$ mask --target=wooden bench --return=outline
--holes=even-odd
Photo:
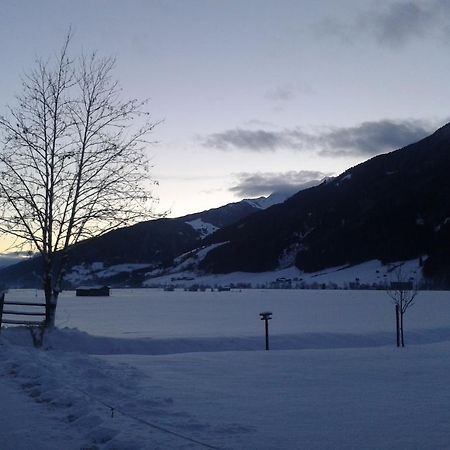
[[[22,302],[5,300],[5,293],[0,294],[0,331],[3,324],[14,325],[41,326],[44,324],[46,315],[45,310],[45,303]],[[26,310],[15,308],[17,306],[27,306]],[[31,320],[38,317],[42,317],[42,320]],[[16,317],[18,318],[10,318],[10,316]],[[36,308],[41,308],[40,310],[36,310]]]

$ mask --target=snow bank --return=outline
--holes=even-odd
[[[94,336],[76,329],[63,328],[54,330],[48,333],[45,340],[45,349],[95,355],[163,355],[183,353],[244,351],[258,351],[264,349],[263,329],[259,330],[259,336],[188,337],[184,338],[126,338]],[[295,350],[381,347],[392,345],[394,341],[393,331],[385,332],[358,334],[354,333],[334,332],[286,334],[270,334],[270,346],[272,350]],[[413,330],[407,331],[407,340],[408,346],[443,342],[450,341],[450,327],[427,330]],[[32,343],[28,329],[17,327],[3,332],[9,343],[20,346],[31,347]]]

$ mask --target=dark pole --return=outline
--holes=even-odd
[[[268,321],[271,320],[272,316],[271,318],[272,313],[270,312],[262,312],[261,314],[260,312],[261,320],[265,320],[265,350],[268,351],[269,349],[269,334]]]

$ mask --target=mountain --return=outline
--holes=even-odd
[[[205,244],[222,244],[212,249],[198,266],[202,271],[213,273],[228,273],[237,271],[256,272],[275,270],[293,264],[302,271],[311,272],[334,266],[352,265],[371,260],[378,259],[385,263],[423,257],[425,276],[449,282],[450,248],[450,123],[430,136],[418,142],[396,151],[380,155],[349,169],[339,176],[314,187],[299,192],[284,202],[252,215],[228,227],[222,229],[205,239]]]
[[[252,199],[245,199],[244,201],[248,202],[251,205],[256,207],[260,209],[266,209],[276,204],[283,203],[284,201],[298,192],[320,184],[320,183],[328,179],[322,180],[311,180],[305,183],[291,187],[282,191],[278,191],[274,192],[267,197],[262,196],[258,198]]]
[[[337,177],[324,180],[318,185],[306,188],[287,198],[275,194],[267,198],[250,199],[178,218],[166,218],[141,223],[81,242],[70,249],[67,280],[70,285],[107,283],[113,286],[139,286],[151,283],[151,277],[165,277],[170,281],[172,274],[186,272],[200,275],[276,271],[293,268],[300,274],[315,273],[330,268],[348,268],[375,260],[384,264],[416,259],[425,277],[438,285],[450,288],[450,123],[427,138],[396,151],[380,155],[349,169]],[[19,287],[39,287],[40,258],[34,258],[0,270],[0,283]]]
[[[108,282],[115,285],[123,283],[139,284],[145,273],[154,268],[162,268],[171,266],[177,256],[202,245],[202,240],[211,233],[261,210],[262,206],[257,206],[250,201],[240,201],[217,208],[176,218],[165,218],[148,221],[109,232],[104,235],[83,241],[70,248],[69,257],[68,280],[74,282]],[[41,258],[37,256],[16,264],[0,269],[0,283],[15,287],[40,287],[40,278]],[[13,261],[8,258],[8,264]]]
[[[29,258],[33,255],[29,252],[7,252],[9,253],[4,253],[0,254],[0,269],[17,263]]]

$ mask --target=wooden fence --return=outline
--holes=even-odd
[[[4,324],[13,325],[42,326],[45,321],[45,303],[22,302],[5,300],[5,293],[0,294],[0,329]],[[41,320],[32,320],[38,318],[41,317]],[[19,307],[26,307],[26,309],[18,308]]]

